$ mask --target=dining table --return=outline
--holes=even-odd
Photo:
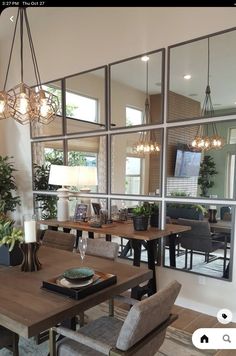
[[[107,240],[111,240],[111,236],[118,236],[126,238],[132,241],[132,247],[134,251],[133,266],[140,266],[141,260],[141,250],[142,242],[146,241],[148,262],[148,268],[152,270],[153,273],[151,278],[146,285],[138,286],[132,288],[131,297],[137,299],[141,299],[143,295],[147,294],[149,296],[157,292],[157,287],[156,274],[157,244],[163,237],[169,236],[170,244],[170,257],[171,265],[175,267],[175,247],[176,235],[182,232],[190,230],[192,227],[173,224],[166,224],[164,229],[160,229],[156,227],[150,227],[145,231],[135,231],[131,220],[115,222],[109,224],[105,224],[100,227],[95,227],[86,222],[69,220],[67,221],[59,221],[56,219],[49,219],[47,220],[38,220],[38,225],[46,225],[50,228],[62,228],[68,232],[72,229],[79,231],[80,235],[82,230],[90,233],[89,237],[94,233],[104,234]]]
[[[40,333],[68,319],[73,318],[81,312],[97,305],[139,284],[148,280],[152,277],[152,271],[144,267],[138,268],[128,264],[114,261],[98,257],[86,256],[83,265],[100,272],[112,274],[116,276],[116,283],[105,287],[86,296],[79,298],[78,300],[58,292],[54,292],[42,287],[43,281],[47,281],[54,277],[61,276],[65,270],[76,267],[81,267],[82,264],[80,254],[48,247],[41,245],[38,251],[38,258],[42,267],[40,270],[32,272],[22,272],[20,266],[9,267],[7,266],[0,266],[0,292],[1,296],[0,311],[0,324],[21,336],[25,338],[36,336]]]

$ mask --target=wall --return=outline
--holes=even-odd
[[[236,8],[213,7],[195,8],[174,7],[170,8],[164,7],[132,7],[82,8],[29,8],[28,14],[35,46],[39,67],[42,77],[42,81],[51,80],[88,69],[94,68],[104,64],[187,40],[235,26]],[[215,315],[219,308],[226,307],[236,314],[236,308],[233,296],[236,292],[236,270],[232,283],[205,278],[205,285],[199,285],[200,277],[190,274],[158,267],[158,287],[162,287],[175,278],[183,284],[177,303],[210,314]],[[7,154],[13,154],[18,166],[27,178],[24,183],[24,192],[29,193],[31,189],[30,181],[30,141],[28,128],[21,127],[14,122],[0,122],[0,142],[6,137],[4,149]],[[17,10],[9,8],[1,14],[0,29],[0,55],[1,71],[5,73],[8,57],[4,55],[9,52],[12,23],[8,19]],[[14,85],[16,81],[19,64],[15,61],[12,66],[9,82],[9,86]],[[26,76],[28,82],[33,84],[32,73]]]

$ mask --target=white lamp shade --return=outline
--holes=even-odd
[[[85,166],[79,166],[78,168],[77,166],[78,172],[78,185],[81,186],[92,186],[97,185],[97,167]]]
[[[77,167],[72,166],[56,165],[51,165],[50,168],[49,180],[48,183],[53,185],[70,186],[77,186],[78,184],[78,174]]]

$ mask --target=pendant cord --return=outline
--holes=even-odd
[[[23,62],[24,58],[23,53],[23,10],[21,7],[20,12],[20,51],[21,67],[21,83],[23,83]]]
[[[3,90],[5,91],[8,77],[10,67],[12,56],[12,54],[14,46],[15,39],[17,26],[18,22],[20,9],[18,9],[16,21],[14,30],[12,42],[10,52],[8,64],[6,74]]]

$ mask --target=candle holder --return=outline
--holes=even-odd
[[[217,209],[209,209],[208,212],[209,212],[209,216],[208,221],[211,223],[217,223],[216,215],[217,213]]]
[[[28,243],[24,243],[24,242],[20,244],[20,247],[23,253],[23,261],[21,265],[21,271],[27,272],[31,272],[35,271],[40,270],[42,266],[37,256],[37,253],[40,246],[40,243],[36,242]]]

